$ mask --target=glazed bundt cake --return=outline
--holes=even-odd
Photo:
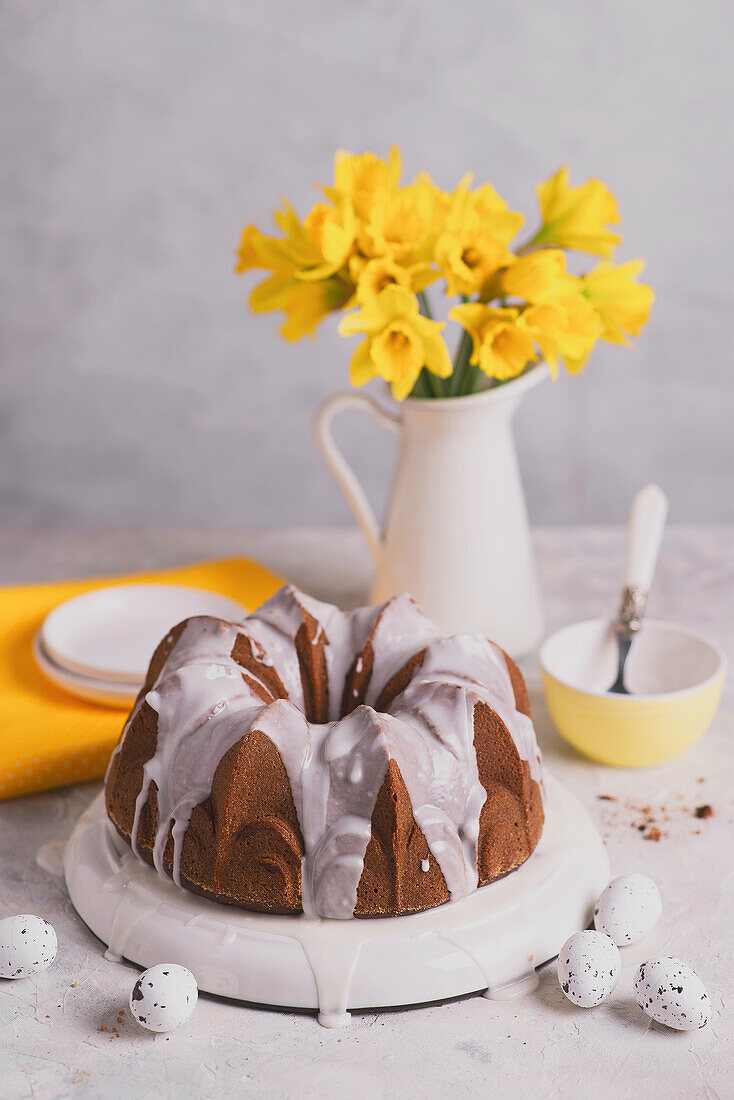
[[[463,896],[520,866],[533,851],[543,828],[541,764],[522,675],[506,653],[479,635],[442,636],[407,595],[346,614],[287,585],[240,624],[207,617],[192,617],[174,628],[154,653],[143,687],[112,757],[106,779],[106,807],[110,820],[138,857],[180,886],[213,900],[255,911],[337,918],[397,915],[423,910]]]

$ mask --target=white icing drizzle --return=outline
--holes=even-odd
[[[408,596],[397,597],[380,608],[363,608],[348,615],[286,586],[240,625],[201,616],[188,620],[145,701],[159,715],[156,752],[144,765],[142,786],[137,798],[131,841],[135,852],[140,818],[154,781],[157,789],[158,822],[153,847],[153,864],[161,877],[167,878],[163,863],[169,833],[173,840],[173,881],[180,886],[181,850],[193,809],[210,795],[215,771],[226,752],[251,730],[257,729],[276,746],[287,774],[304,843],[302,902],[307,917],[350,918],[354,913],[375,804],[391,759],[397,763],[410,798],[414,818],[444,876],[452,901],[476,890],[479,819],[487,795],[479,780],[474,745],[473,711],[479,700],[491,706],[507,727],[522,758],[529,762],[532,776],[540,781],[540,762],[531,721],[517,711],[508,666],[500,650],[480,636],[462,635],[444,639]],[[306,611],[317,621],[316,644],[323,640],[328,683],[328,722],[309,724],[303,713],[303,688],[295,641]],[[366,704],[340,718],[344,682],[350,667],[363,668],[361,655],[369,639],[374,658],[365,700],[374,704],[386,684],[414,654],[426,648],[422,665],[385,714]],[[290,698],[267,703],[268,689],[248,668],[247,673],[230,655],[240,633],[250,638],[258,661],[276,670]],[[141,696],[125,731],[144,702]]]
[[[280,701],[267,708],[254,725],[276,745],[286,770],[303,836],[305,853],[302,870],[302,905],[307,916],[347,918],[353,915],[367,846],[371,833],[371,816],[387,768],[389,756],[386,730],[394,720],[365,706],[360,707],[340,721],[319,725],[308,723],[292,704]]]
[[[541,785],[542,779],[542,764],[531,719],[517,710],[514,691],[506,660],[501,650],[481,635],[457,635],[437,640],[427,647],[421,666],[411,680],[410,689],[422,683],[431,682],[450,683],[467,689],[477,698],[491,707],[506,726],[522,759],[528,762],[532,778]]]
[[[399,766],[410,797],[414,818],[442,872],[452,900],[456,900],[476,889],[478,880],[477,857],[480,813],[486,799],[486,792],[479,780],[473,740],[473,710],[476,697],[453,685],[426,680],[412,688],[411,684],[393,703],[391,710],[395,717],[401,718],[393,754]]]
[[[274,668],[287,692],[289,699],[301,710],[305,707],[300,667],[295,645],[295,637],[303,621],[302,611],[297,602],[293,586],[287,586],[265,603],[254,613],[246,618],[240,628],[240,632],[256,642],[259,648],[258,659]]]
[[[182,842],[194,807],[209,797],[216,768],[224,755],[240,738],[265,705],[244,677],[242,668],[230,656],[238,631],[237,625],[206,617],[195,617],[188,621],[157,682],[143,698],[158,715],[157,750],[143,767],[143,783],[137,798],[131,841],[137,852],[137,836],[141,813],[148,799],[151,783],[155,782],[157,789],[158,822],[153,849],[154,867],[164,877],[163,857],[171,825],[173,842],[173,879],[179,886]]]
[[[367,704],[374,706],[387,683],[415,654],[440,637],[440,631],[420,610],[412,598],[405,593],[393,598],[380,608],[371,643],[373,659],[369,685],[365,698]]]
[[[63,852],[65,845],[65,841],[58,839],[54,839],[44,844],[38,851],[36,855],[36,863],[46,872],[56,878],[63,880]]]

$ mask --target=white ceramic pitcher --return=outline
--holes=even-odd
[[[546,366],[538,366],[525,375],[502,386],[465,397],[438,399],[408,398],[392,412],[368,396],[347,390],[325,400],[314,415],[314,436],[322,456],[338,482],[375,558],[376,570],[370,601],[376,604],[399,592],[410,592],[426,614],[448,633],[470,632],[485,634],[516,657],[531,651],[543,634],[543,618],[526,508],[512,432],[512,418],[524,393],[548,376]],[[384,537],[360,483],[334,442],[330,423],[339,412],[356,409],[366,413],[382,427],[401,436]]]

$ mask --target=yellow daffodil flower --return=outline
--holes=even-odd
[[[347,286],[337,277],[310,283],[296,279],[288,292],[284,294],[280,306],[287,316],[280,328],[281,333],[288,341],[296,341],[305,335],[313,335],[318,325],[328,314],[340,309],[344,306],[351,294],[351,288]]]
[[[537,360],[533,336],[524,328],[518,324],[519,310],[515,308],[493,308],[480,303],[468,303],[451,308],[449,316],[463,326],[469,333],[472,339],[471,363],[478,366],[488,377],[503,380],[515,377],[521,373],[528,363]]]
[[[313,282],[303,282],[291,272],[275,272],[263,282],[254,288],[249,297],[250,308],[256,313],[266,312],[281,309],[287,316],[280,329],[282,335],[290,341],[295,341],[306,335],[312,335],[319,323],[330,313],[343,307],[351,293],[351,287],[337,277]]]
[[[566,265],[565,254],[559,249],[536,251],[520,258],[502,271],[498,275],[484,290],[482,296],[488,299],[504,296],[519,298],[529,302],[536,302],[552,297],[562,291],[566,276]]]
[[[367,256],[374,257],[389,255],[397,262],[404,265],[429,262],[432,257],[436,219],[435,212],[437,197],[435,187],[424,179],[391,193],[384,192],[376,198],[369,217],[359,237],[360,250]]]
[[[583,293],[596,312],[601,322],[603,339],[615,344],[628,344],[627,335],[637,336],[646,322],[655,296],[653,290],[647,285],[634,281],[645,266],[642,260],[633,260],[617,266],[604,262],[582,277]]]
[[[357,228],[357,224],[351,201],[341,198],[336,205],[319,203],[314,206],[304,221],[304,230],[320,254],[321,263],[300,272],[300,278],[306,280],[317,280],[332,275],[346,263],[352,250]]]
[[[407,267],[398,264],[389,256],[367,260],[360,256],[354,256],[349,265],[350,275],[356,286],[356,302],[364,306],[371,305],[379,293],[389,285],[397,285],[416,292],[421,291],[438,277],[438,272],[432,270],[429,264],[418,264]]]
[[[355,256],[350,263],[350,273],[356,285],[356,301],[363,306],[371,306],[382,290],[391,285],[401,286],[407,290],[411,290],[411,277],[408,269],[398,264],[389,256],[367,260],[360,256]]]
[[[351,382],[359,387],[378,375],[391,384],[393,396],[402,401],[412,390],[423,367],[439,377],[445,378],[451,374],[452,368],[447,349],[440,332],[444,326],[421,315],[414,295],[402,286],[390,284],[378,294],[370,304],[342,319],[338,329],[343,336],[363,332],[367,337],[355,351],[350,368]]]
[[[278,238],[264,235],[253,225],[247,226],[243,232],[238,257],[237,273],[241,273],[251,268],[279,269],[283,264],[288,264],[293,271],[307,271],[323,264],[323,256],[319,246],[286,199],[282,199],[284,209],[274,211],[273,219],[284,235]]]
[[[273,269],[285,265],[292,266],[292,262],[286,256],[280,240],[262,234],[255,225],[250,224],[243,230],[237,256],[236,272],[240,274],[253,269]]]
[[[299,270],[306,270],[317,266],[322,260],[321,252],[287,199],[282,198],[283,210],[276,210],[273,215],[273,219],[285,235],[278,241],[283,251],[292,261]]]
[[[302,268],[293,255],[313,260],[313,246],[307,247],[290,221],[293,212],[287,209],[284,219],[289,225],[289,237],[285,240],[264,236],[253,226],[247,226],[243,232],[236,270],[240,273],[257,268],[269,270],[271,275],[252,290],[249,300],[250,308],[257,313],[282,309],[286,315],[286,320],[281,327],[281,333],[291,342],[313,332],[321,320],[329,313],[342,307],[351,295],[351,285],[338,277],[325,278],[313,283],[305,283],[299,277]]]
[[[570,187],[568,183],[568,171],[565,165],[555,174],[536,188],[543,219],[543,225],[532,243],[545,243],[610,257],[621,238],[606,227],[618,224],[619,218],[615,197],[603,182],[592,178],[580,186]]]
[[[473,177],[469,174],[460,181],[451,198],[451,206],[448,216],[449,223],[455,219],[457,223],[461,222],[468,212],[473,212],[488,231],[505,243],[509,243],[525,222],[524,215],[511,209],[490,184],[484,184],[472,190],[470,186]]]
[[[335,156],[334,179],[334,188],[323,188],[324,193],[335,202],[338,196],[346,196],[351,202],[357,217],[363,220],[368,220],[375,198],[386,192],[392,192],[397,188],[402,170],[401,157],[398,147],[394,146],[390,149],[388,162],[369,152],[357,155],[339,151]]]
[[[435,258],[446,277],[449,295],[463,294],[469,295],[480,291],[498,269],[511,262],[513,258],[507,246],[525,220],[521,214],[512,211],[490,185],[484,185],[472,191],[469,187],[472,178],[468,175],[460,183],[451,197],[444,227],[436,243]]]
[[[435,247],[435,259],[446,278],[449,295],[470,295],[479,291],[497,270],[511,261],[512,257],[505,244],[486,228],[473,211],[469,211],[460,223],[456,224],[440,236]]]
[[[595,343],[601,334],[601,327],[598,316],[578,287],[564,294],[532,305],[523,310],[517,324],[527,331],[538,346],[554,379],[558,374],[558,358],[561,357],[568,371],[573,374],[578,373],[584,368]]]

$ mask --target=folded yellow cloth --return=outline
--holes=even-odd
[[[161,572],[0,589],[0,800],[102,776],[125,719],[123,712],[78,699],[51,684],[39,670],[32,655],[32,641],[48,612],[63,601],[90,590],[120,583],[163,582],[195,586],[225,594],[251,608],[257,607],[279,587],[282,580],[248,559],[209,562]]]

